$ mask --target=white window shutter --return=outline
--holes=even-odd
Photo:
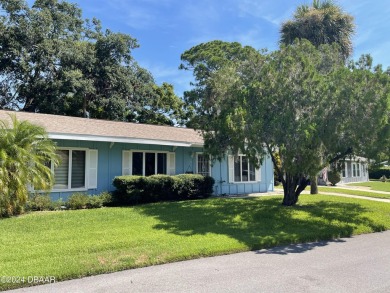
[[[131,151],[123,151],[122,154],[122,175],[130,175],[132,174],[131,169],[132,164],[131,163],[132,155]]]
[[[228,176],[229,180],[229,183],[233,183],[234,181],[234,156],[229,155],[228,158],[228,168],[229,172]]]
[[[88,188],[91,189],[96,189],[97,187],[98,166],[98,150],[89,150],[89,160],[88,179]]]
[[[167,154],[168,156],[168,162],[167,166],[168,175],[174,175],[176,174],[175,167],[175,153],[169,153]]]
[[[259,169],[255,169],[255,180],[256,182],[260,182],[261,180],[261,166]]]

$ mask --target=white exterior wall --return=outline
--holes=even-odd
[[[346,161],[345,164],[345,169],[342,173],[342,177],[340,183],[365,182],[369,181],[368,169],[368,165],[367,162],[361,161]]]

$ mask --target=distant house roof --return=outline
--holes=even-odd
[[[352,155],[354,156],[348,156],[344,159],[347,161],[365,162],[368,162],[368,159],[366,157],[358,156]]]
[[[10,120],[9,114],[14,114],[20,120],[26,120],[32,123],[44,127],[48,133],[50,138],[54,139],[75,140],[136,143],[159,145],[182,146],[203,146],[203,140],[201,134],[193,129],[133,123],[93,119],[45,114],[0,110],[0,120]]]

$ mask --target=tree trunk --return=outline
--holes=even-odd
[[[87,116],[89,116],[87,112],[87,94],[84,94],[83,101],[83,117],[86,118],[90,118]]]
[[[318,194],[318,180],[317,176],[311,176],[310,179],[311,184],[310,185],[311,189],[310,187],[310,194]]]
[[[293,188],[286,188],[288,189],[284,189],[284,196],[282,204],[286,206],[292,206],[296,204],[298,200],[298,199],[295,194],[295,189]]]
[[[295,176],[287,174],[286,175],[284,181],[283,179],[284,196],[282,204],[286,206],[291,206],[295,205],[298,201],[299,196],[302,191],[307,187],[309,180],[302,176]]]

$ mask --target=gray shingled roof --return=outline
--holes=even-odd
[[[9,114],[15,114],[18,120],[26,120],[34,124],[40,125],[45,128],[51,138],[99,141],[126,142],[133,142],[170,145],[197,146],[203,145],[203,139],[199,132],[195,131],[194,129],[152,125],[113,121],[54,115],[46,114],[22,112],[16,112],[0,110],[0,120],[10,120]]]

